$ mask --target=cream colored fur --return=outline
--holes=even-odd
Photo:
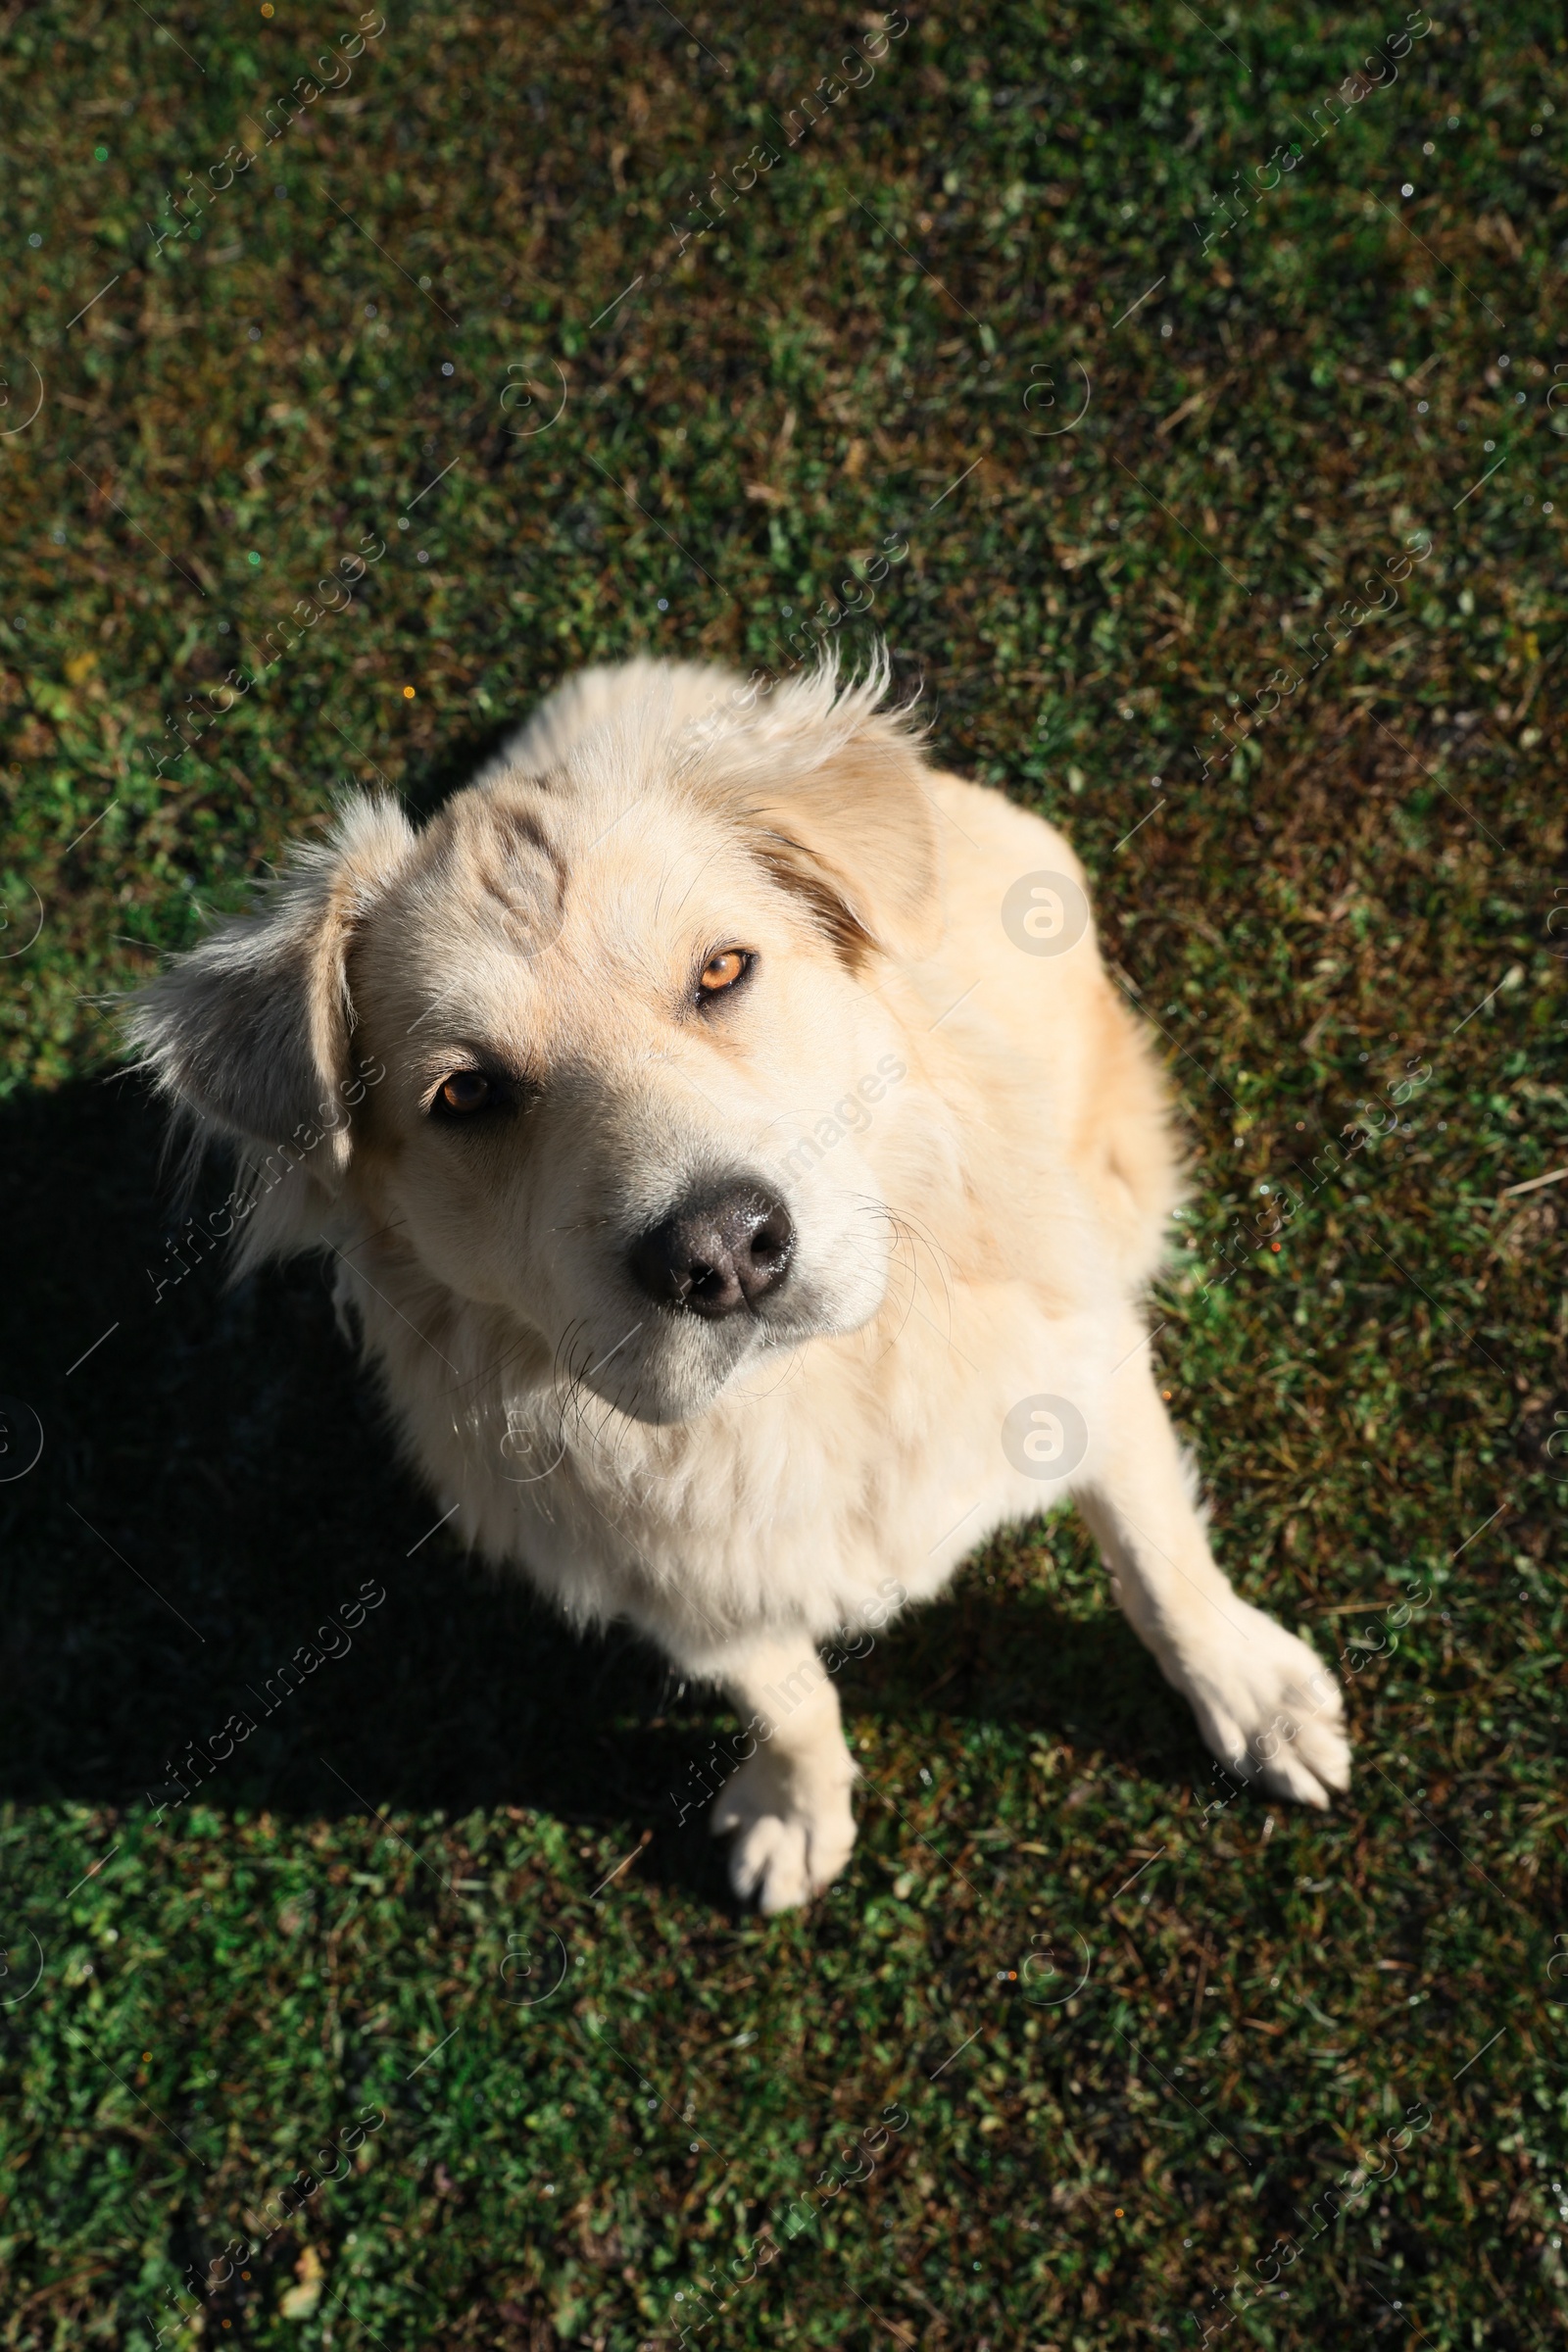
[[[1066,841],[997,793],[931,770],[907,718],[881,709],[883,673],[846,691],[829,671],[758,695],[721,670],[637,662],[568,681],[495,761],[416,834],[392,803],[347,803],[327,843],[300,854],[263,906],[178,962],[139,1003],[132,1030],[161,1085],[206,1131],[235,1139],[252,1175],[242,1259],[325,1246],[418,1470],[467,1544],[525,1573],[577,1625],[630,1619],[685,1672],[728,1691],[757,1748],[719,1799],[736,1887],[773,1911],[822,1888],[851,1854],[853,1765],[815,1644],[885,1616],[889,1591],[929,1597],[992,1530],[1074,1494],[1103,1548],[1120,1605],[1220,1757],[1278,1794],[1320,1805],[1349,1778],[1339,1692],[1306,1645],[1237,1595],[1215,1565],[1154,1378],[1140,1301],[1180,1188],[1165,1090],[1146,1042],[1104,974],[1092,928],[1054,954],[1003,916],[1013,884],[1044,871],[1087,887]],[[625,1270],[631,1243],[709,1179],[737,1173],[785,1201],[797,1236],[787,1278],[752,1311],[714,1323],[640,1296]],[[479,1063],[514,1077],[514,1106],[457,1123],[425,1108],[451,1071]],[[1003,1429],[1036,1398],[1065,1399],[1081,1420],[1083,1458],[1050,1475],[1055,1421],[1024,1450]],[[731,946],[757,960],[723,1002],[698,1000],[694,974]]]

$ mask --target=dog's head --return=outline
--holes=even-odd
[[[325,1216],[349,1203],[458,1298],[505,1309],[569,1373],[625,1412],[652,1423],[691,1419],[760,1348],[856,1330],[877,1312],[887,1289],[892,1227],[866,1153],[884,1102],[907,1073],[877,982],[885,960],[929,950],[938,918],[937,848],[919,749],[906,720],[878,710],[881,675],[842,692],[829,671],[753,698],[727,674],[642,663],[578,679],[550,702],[512,751],[416,833],[394,803],[350,801],[326,843],[298,853],[256,915],[229,923],[143,994],[130,1028],[165,1093],[251,1154],[286,1150],[293,1197]]]

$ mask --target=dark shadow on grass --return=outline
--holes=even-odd
[[[1101,1751],[1154,1779],[1181,1779],[1203,1755],[1189,1709],[1165,1684],[1152,1660],[1109,1602],[1096,1615],[1073,1613],[1041,1585],[992,1594],[969,1569],[944,1598],[909,1612],[854,1670],[844,1701],[858,1712],[928,1726],[938,1740],[943,1723],[984,1723],[1026,1733],[1049,1733],[1078,1752]]]
[[[39,1415],[45,1450],[33,1469],[1,1485],[0,1798],[137,1804],[168,1789],[192,1741],[207,1749],[236,1713],[257,1727],[201,1784],[204,1801],[300,1815],[530,1807],[628,1838],[653,1830],[641,1872],[722,1901],[722,1855],[676,1800],[724,1719],[711,1694],[686,1694],[650,1647],[623,1630],[578,1641],[527,1592],[463,1557],[436,1523],[439,1511],[399,1464],[375,1390],[335,1329],[322,1266],[309,1260],[224,1291],[218,1263],[199,1264],[155,1304],[153,1274],[169,1273],[158,1170],[162,1124],[134,1081],[24,1098],[0,1115],[5,1228],[13,1246],[0,1310],[2,1388]],[[1192,1742],[1179,1710],[1119,1620],[1065,1616],[1043,1592],[996,1601],[968,1579],[950,1599],[911,1616],[845,1674],[850,1709],[900,1718],[963,1716],[1053,1730],[1160,1770]],[[353,1646],[288,1688],[280,1669],[336,1615],[368,1586],[386,1594],[348,1635]],[[222,1200],[227,1187],[215,1167],[197,1182],[196,1211]]]
[[[519,731],[532,704],[504,721],[441,738],[439,754],[427,767],[416,770],[405,780],[402,796],[411,822],[423,827],[447,800],[473,780],[476,773],[491,761]]]

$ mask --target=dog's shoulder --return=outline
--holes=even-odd
[[[950,871],[984,873],[987,889],[998,870],[1020,871],[1045,863],[1073,881],[1088,895],[1083,867],[1065,836],[1036,812],[1019,805],[994,786],[978,784],[941,770],[929,778],[928,792],[950,823],[943,828],[945,863]]]

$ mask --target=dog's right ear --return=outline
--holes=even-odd
[[[324,1153],[312,1151],[312,1169],[329,1184],[348,1165],[351,1122],[341,1114],[353,1083],[351,1043],[355,1020],[347,980],[347,957],[358,925],[408,861],[417,838],[396,803],[357,794],[345,800],[325,842],[295,847],[281,875],[263,885],[258,912],[230,920],[145,989],[131,1007],[125,1035],[160,1091],[210,1132],[268,1148],[298,1140],[301,1128],[321,1129]]]

